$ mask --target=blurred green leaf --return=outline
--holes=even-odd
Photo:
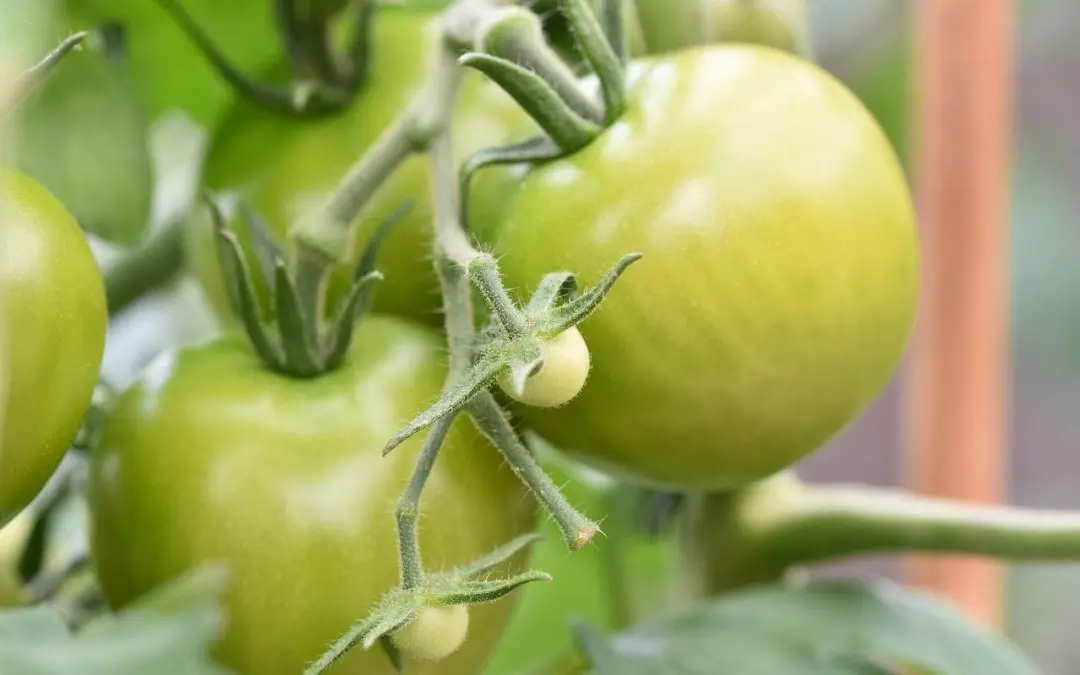
[[[151,121],[167,111],[181,107],[196,121],[211,129],[234,98],[233,93],[163,9],[153,0],[65,0],[68,9],[70,29],[83,29],[109,22],[117,22],[125,29],[131,72],[137,96]],[[181,0],[182,5],[239,70],[256,75],[281,58],[282,50],[271,13],[272,3],[265,0]]]
[[[665,675],[675,672],[685,675],[771,675],[775,673],[798,673],[808,675],[878,675],[892,673],[898,666],[913,667],[930,675],[1036,675],[1039,671],[1018,649],[999,636],[970,624],[957,610],[930,596],[893,585],[822,584],[802,587],[773,586],[747,590],[699,605],[682,614],[656,621],[612,639],[606,647],[591,641],[585,646],[604,658],[593,662],[595,675]]]
[[[6,675],[208,675],[226,675],[227,671],[210,660],[209,649],[223,625],[216,599],[225,584],[225,575],[219,567],[202,568],[151,594],[123,613],[99,619],[74,636],[70,635],[56,609],[43,606],[0,613],[0,671]]]

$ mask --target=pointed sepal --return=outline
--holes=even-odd
[[[601,280],[597,285],[566,303],[551,310],[547,316],[540,321],[544,330],[551,334],[556,334],[582,322],[597,309],[620,277],[631,265],[643,256],[639,253],[631,253],[620,259],[616,264]]]

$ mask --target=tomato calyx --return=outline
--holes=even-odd
[[[284,0],[276,3],[277,23],[290,68],[292,81],[284,85],[256,81],[237,70],[185,9],[178,0],[156,0],[214,69],[239,95],[270,110],[297,117],[318,117],[336,113],[349,106],[363,84],[370,58],[370,34],[377,2],[348,3],[341,0],[322,0],[318,2],[304,2],[300,0]],[[353,18],[352,31],[343,55],[336,54],[331,34],[335,23]],[[346,16],[350,10],[357,12],[355,17]]]
[[[539,581],[551,581],[552,577],[543,571],[529,571],[504,579],[488,578],[492,571],[541,538],[537,533],[519,537],[472,562],[444,573],[426,574],[413,584],[406,584],[389,592],[366,618],[356,624],[346,633],[318,660],[305,671],[305,675],[317,675],[327,669],[339,658],[358,645],[367,651],[379,642],[396,667],[401,670],[401,651],[407,652],[405,639],[395,643],[394,634],[411,625],[427,610],[488,603],[499,599],[526,584]]]
[[[532,12],[518,8],[508,8],[492,13],[476,39],[475,50],[461,56],[458,63],[480,71],[502,88],[535,120],[553,144],[566,153],[574,152],[590,143],[621,116],[626,107],[626,73],[627,51],[621,2],[607,2],[599,20],[586,0],[560,0],[560,6],[572,27],[581,53],[599,81],[601,101],[596,101],[593,94],[582,87],[574,72],[545,40],[540,19]]]
[[[407,203],[380,225],[367,243],[356,267],[351,288],[333,309],[331,318],[324,324],[323,294],[318,286],[310,288],[300,273],[293,274],[282,250],[258,215],[248,207],[240,206],[246,225],[250,228],[260,270],[272,298],[271,307],[264,307],[257,292],[253,277],[236,234],[228,229],[219,206],[213,197],[207,195],[206,200],[211,214],[230,302],[240,318],[251,345],[269,368],[286,375],[303,378],[314,377],[339,367],[347,354],[355,327],[370,307],[376,284],[383,276],[375,268],[379,247],[392,228],[412,205]]]
[[[384,454],[389,453],[408,438],[439,420],[457,413],[477,395],[486,390],[500,377],[505,377],[511,392],[523,395],[530,379],[544,368],[545,343],[582,322],[597,309],[624,271],[640,257],[639,253],[625,255],[593,288],[579,294],[576,276],[569,272],[555,272],[545,276],[523,311],[516,307],[503,287],[495,260],[489,255],[480,254],[467,265],[467,274],[471,281],[480,288],[493,312],[493,322],[481,333],[472,366],[459,384],[450,388],[428,409],[415,418],[387,443]]]

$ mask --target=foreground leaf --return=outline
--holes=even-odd
[[[669,617],[632,630],[603,644],[591,634],[578,642],[597,675],[659,675],[677,672],[683,675],[770,675],[776,673],[800,673],[808,675],[861,675],[900,672],[900,666],[930,675],[1038,675],[1038,669],[1015,647],[997,635],[970,624],[958,611],[938,599],[893,585],[822,584],[798,588],[777,586],[748,590],[697,606],[682,615]]]
[[[71,635],[55,608],[42,606],[0,613],[0,673],[7,675],[208,675],[227,675],[228,671],[210,660],[208,653],[222,626],[222,617],[217,607],[216,597],[224,582],[222,574],[216,568],[206,568],[186,576],[140,601],[124,612],[95,622],[77,635]]]

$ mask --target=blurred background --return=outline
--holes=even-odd
[[[1080,241],[1080,49],[1080,3],[1075,0],[1030,0],[1019,3],[1019,92],[1012,223],[1012,301],[1011,500],[1021,505],[1080,509]],[[605,540],[570,559],[556,537],[549,537],[535,565],[556,575],[557,583],[527,590],[510,631],[486,675],[508,675],[570,643],[565,620],[576,615],[604,625],[609,619],[605,598],[613,564],[626,559],[645,603],[673,554],[663,542],[634,544],[629,551],[611,551]],[[907,154],[909,92],[918,84],[909,80],[912,34],[910,3],[902,0],[813,0],[815,53],[822,65],[850,85],[877,116],[903,157]],[[1080,674],[1080,642],[1075,639],[1075,626],[1080,624],[1080,567],[1036,566],[1012,569],[1009,575],[1008,631],[1045,671],[1056,675]],[[214,327],[193,284],[181,279],[173,288],[149,298],[115,322],[107,347],[106,377],[123,386],[158,351],[211,336]],[[899,480],[897,412],[903,374],[877,405],[802,467],[800,472],[806,479],[892,485]],[[153,110],[151,136],[158,184],[153,211],[159,223],[186,205],[194,189],[193,172],[205,143],[205,132],[193,118],[167,110]],[[595,476],[563,475],[573,500],[589,513],[605,513],[604,482]],[[859,561],[827,572],[844,575],[897,574],[896,565],[885,561]],[[212,17],[219,30],[241,29],[241,18],[217,2],[221,12]],[[252,65],[273,55],[255,39],[249,47],[236,37]],[[195,117],[212,118],[219,103],[209,99]],[[104,259],[114,253],[103,246],[98,248]]]

